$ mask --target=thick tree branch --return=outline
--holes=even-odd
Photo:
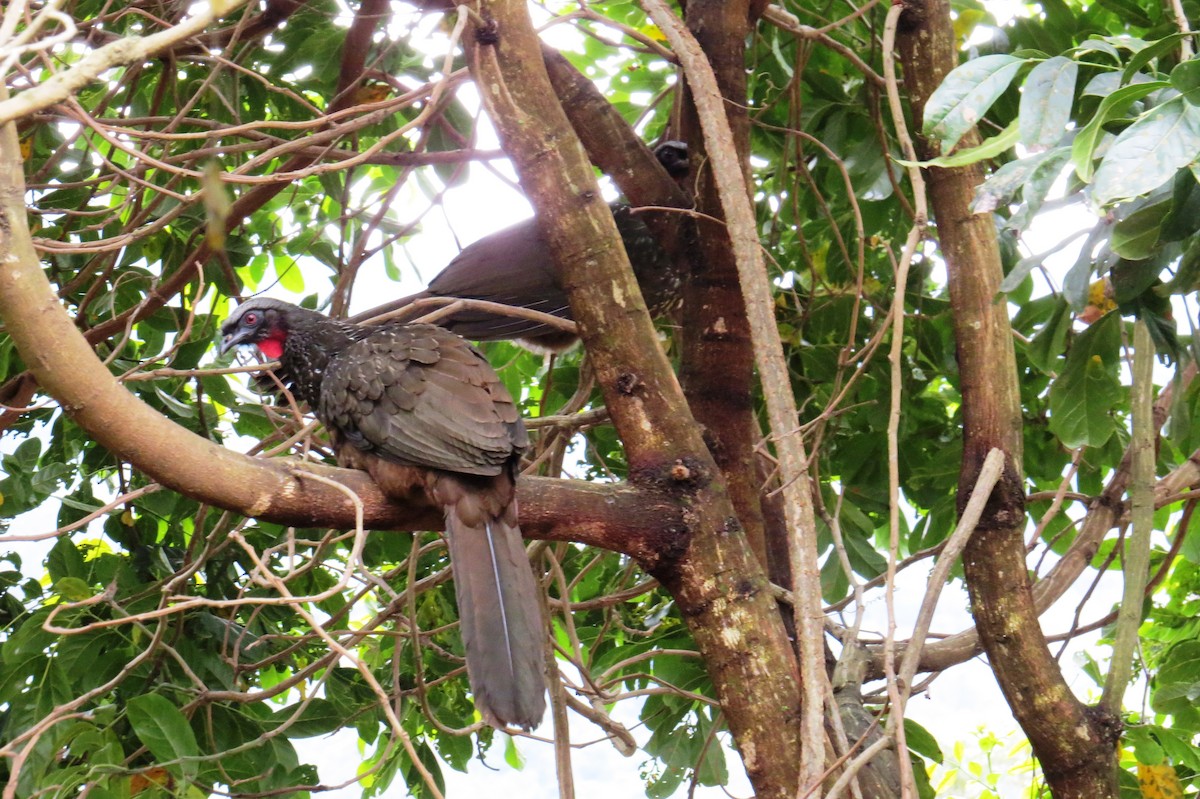
[[[974,191],[983,176],[976,167],[928,170],[929,197],[947,265],[963,400],[964,454],[959,479],[959,508],[964,504],[989,449],[999,448],[1008,456],[1008,465],[964,553],[964,568],[979,635],[1007,701],[1030,741],[1055,796],[1100,799],[1116,796],[1114,746],[1119,722],[1085,706],[1072,694],[1046,644],[1040,626],[1026,566],[1023,536],[1025,518],[1021,471],[1022,430],[1018,384],[1007,308],[997,291],[1003,275],[993,222],[989,216],[972,214],[970,206]],[[934,89],[957,63],[957,45],[947,0],[926,0],[908,5],[901,20],[898,40],[916,129],[920,129],[924,106]],[[917,142],[923,159],[936,155],[928,140]],[[978,140],[973,133],[962,145],[970,147]]]
[[[484,2],[480,8],[484,22],[467,41],[468,60],[485,104],[538,215],[613,420],[627,451],[633,483],[659,486],[686,500],[689,547],[675,559],[651,570],[675,598],[702,654],[759,796],[780,797],[792,794],[800,745],[795,724],[800,705],[795,664],[764,577],[745,542],[718,471],[701,438],[671,368],[662,351],[608,211],[602,203],[586,156],[555,96],[526,9],[520,3]]]
[[[825,685],[823,631],[815,517],[807,474],[807,455],[798,430],[798,416],[779,330],[775,322],[771,288],[759,246],[756,225],[743,170],[735,148],[723,98],[707,56],[689,30],[658,0],[641,0],[645,9],[672,45],[688,77],[720,201],[725,214],[752,339],[755,358],[780,467],[788,531],[800,665],[804,696],[801,736],[803,744],[799,787],[804,791],[819,783],[823,770]]]

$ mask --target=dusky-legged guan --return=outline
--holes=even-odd
[[[386,304],[353,318],[359,320],[404,308],[418,300],[437,297],[482,300],[539,311],[566,319],[572,318],[567,298],[557,279],[548,244],[533,218],[485,237],[466,247],[430,282],[426,290]],[[623,203],[611,203],[610,209],[652,317],[667,313],[679,300],[682,277],[636,210]],[[435,323],[471,340],[515,339],[535,351],[560,351],[574,344],[577,338],[572,334],[539,322],[482,310],[463,309]],[[679,181],[687,177],[689,169],[686,143],[669,140],[657,146],[653,152],[669,176]]]
[[[255,298],[240,305],[222,325],[222,353],[238,345],[256,345],[265,356],[282,362],[278,374],[298,399],[308,403],[328,430],[339,465],[367,471],[388,497],[402,502],[422,494],[443,509],[470,685],[477,709],[488,724],[530,729],[538,724],[545,710],[543,637],[545,632],[534,579],[518,527],[515,485],[519,458],[528,441],[523,422],[507,390],[482,354],[460,337],[440,327],[426,324],[363,326],[341,321],[275,299]]]

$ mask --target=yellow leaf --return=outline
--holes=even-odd
[[[233,202],[221,178],[222,170],[215,161],[210,161],[205,167],[202,183],[204,188],[203,199],[206,215],[206,238],[210,247],[215,250],[223,249],[226,237],[226,224]]]
[[[648,24],[641,27],[638,31],[648,38],[660,42],[666,42],[666,35],[654,24]]]
[[[126,509],[121,515],[120,520],[122,524],[128,527],[134,526],[134,518],[131,510]]]
[[[971,35],[978,24],[987,16],[983,10],[967,9],[959,12],[953,23],[954,32],[957,38],[961,41],[968,39]]]
[[[357,105],[380,102],[387,99],[391,94],[391,87],[386,84],[379,83],[360,86],[354,93],[354,104]]]
[[[1168,762],[1157,765],[1150,765],[1139,763],[1137,767],[1137,776],[1141,794],[1144,799],[1180,799],[1184,796],[1181,783],[1175,770]]]

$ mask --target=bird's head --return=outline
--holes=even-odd
[[[674,140],[668,140],[657,145],[652,152],[672,178],[679,179],[688,177],[690,169],[688,146],[685,142]]]
[[[277,360],[282,356],[284,343],[289,331],[288,318],[293,312],[299,310],[295,305],[267,298],[254,298],[242,304],[226,319],[221,328],[222,337],[220,348],[222,354],[239,345],[255,345],[268,359]]]

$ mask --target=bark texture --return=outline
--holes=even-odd
[[[1008,455],[1005,470],[964,553],[964,569],[980,639],[1012,711],[1029,739],[1055,797],[1100,799],[1117,796],[1115,746],[1119,722],[1083,704],[1071,692],[1044,640],[1026,566],[1023,536],[1025,517],[1021,459],[1022,427],[1015,360],[1006,304],[998,290],[1003,274],[994,225],[989,215],[974,215],[968,206],[983,175],[978,167],[927,170],[929,198],[949,276],[963,404],[964,453],[959,482],[959,503],[965,503],[987,453],[995,446]],[[910,4],[901,20],[899,41],[906,88],[912,101],[914,130],[920,130],[924,103],[958,60],[948,1],[927,0]],[[931,142],[917,138],[922,159],[937,155]],[[979,140],[972,134],[960,146],[969,147]]]
[[[788,797],[794,793],[800,747],[796,730],[800,701],[797,668],[762,570],[751,553],[720,474],[707,449],[668,362],[660,347],[607,210],[603,206],[587,159],[554,93],[526,9],[520,4],[487,1],[480,8],[483,23],[467,41],[468,61],[489,113],[543,224],[576,320],[615,425],[626,447],[632,483],[673,496],[683,507],[689,542],[675,557],[644,565],[672,592],[702,654],[758,796]]]

